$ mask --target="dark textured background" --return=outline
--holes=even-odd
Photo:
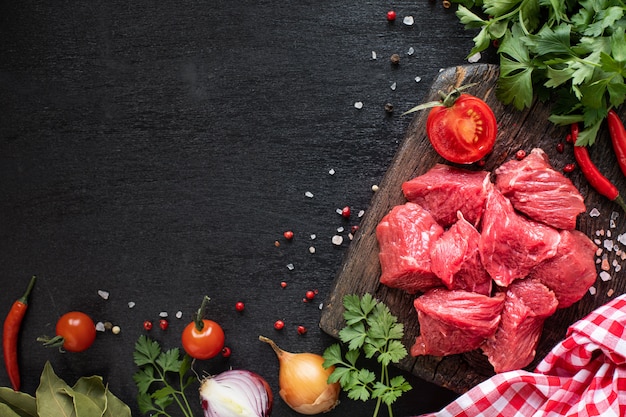
[[[259,333],[274,338],[285,350],[320,352],[335,341],[318,328],[320,310],[349,242],[348,233],[372,198],[371,186],[381,179],[411,119],[400,114],[421,101],[441,68],[465,63],[473,37],[439,1],[313,1],[281,2],[265,0],[164,2],[138,0],[131,2],[74,2],[0,1],[0,281],[0,313],[3,317],[34,273],[39,277],[21,335],[20,356],[24,392],[34,393],[44,362],[50,360],[59,376],[72,383],[82,375],[102,374],[112,391],[132,407],[137,416],[132,351],[146,318],[157,322],[161,311],[170,313],[170,329],[149,332],[167,348],[179,346],[178,336],[205,294],[213,298],[206,315],[222,324],[233,353],[230,359],[217,358],[196,365],[197,371],[215,373],[233,367],[257,371],[269,381],[277,397],[273,416],[296,416],[278,397],[277,362],[271,349],[257,340]],[[97,320],[120,325],[122,334],[100,333],[90,351],[64,355],[36,344],[37,335],[52,334],[57,317],[70,310],[82,310]],[[413,378],[414,389],[396,404],[396,417],[438,410],[456,395]],[[371,415],[375,404],[350,401],[342,394],[342,404],[328,416]],[[350,205],[352,218],[346,222],[335,210]],[[301,302],[308,289],[320,291],[313,303]],[[390,25],[384,15],[393,7],[399,19]],[[295,232],[294,241],[286,243],[281,233],[289,229]],[[330,242],[335,233],[345,237],[338,248]],[[277,318],[287,323],[280,333],[272,328]],[[413,27],[401,23],[407,14],[416,18]],[[388,58],[397,52],[401,63],[394,67]],[[234,310],[239,300],[247,304],[243,314]],[[309,328],[306,336],[296,334],[298,324]],[[383,110],[386,102],[395,105],[392,116]],[[98,296],[98,290],[111,292],[108,301]],[[5,371],[1,371],[0,385],[9,385]],[[181,320],[172,317],[179,309],[185,315]]]

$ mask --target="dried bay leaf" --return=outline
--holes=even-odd
[[[129,407],[112,393],[107,389],[106,391],[107,405],[106,409],[102,417],[131,417],[131,411]]]
[[[19,414],[12,409],[12,408],[7,405],[3,403],[0,403],[0,416],[5,417],[22,417],[27,415]]]
[[[69,386],[55,374],[49,361],[47,361],[42,372],[39,385],[36,391],[36,397],[38,417],[78,417],[75,412],[73,399],[65,394],[63,390],[72,390]]]
[[[37,417],[37,406],[35,397],[23,392],[15,391],[8,387],[0,387],[0,404],[4,405],[10,408],[14,413],[20,417]],[[0,408],[0,415],[4,416],[4,410],[7,408]],[[7,416],[12,416],[12,415],[7,412]]]

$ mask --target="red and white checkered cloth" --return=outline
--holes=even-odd
[[[517,417],[585,417],[589,416],[618,417],[626,416],[626,295],[621,295],[569,327],[565,340],[559,343],[532,372],[520,370],[498,374],[471,389],[439,412],[421,417],[492,417],[496,416]]]

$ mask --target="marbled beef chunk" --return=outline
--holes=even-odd
[[[461,211],[466,220],[475,226],[479,223],[484,207],[485,198],[493,186],[490,180],[490,172],[482,171],[473,171],[442,164],[437,164],[426,173],[403,183],[402,190],[407,200],[418,204],[430,211],[433,216],[442,226],[448,227],[457,221],[457,211]]]
[[[575,229],[577,216],[586,210],[583,197],[570,180],[551,166],[548,157],[543,150],[535,148],[522,160],[510,160],[499,167],[495,170],[496,176],[495,187],[509,199],[515,209],[525,214],[531,219],[559,229]]]
[[[462,214],[458,211],[458,220],[437,240],[432,244],[430,253],[432,271],[441,279],[448,289],[460,289],[486,295],[491,294],[492,279],[483,266],[480,257],[479,246],[480,234],[474,226],[465,220]]]
[[[494,189],[487,198],[479,245],[482,263],[497,285],[505,288],[516,279],[525,277],[532,269],[540,263],[556,255],[560,237],[559,231],[543,224],[529,220],[515,212],[510,202],[498,191]]]
[[[499,373],[523,368],[530,364],[535,357],[537,345],[542,332],[545,320],[555,312],[558,302],[553,292],[544,285],[537,281],[525,279],[516,281],[507,288],[503,311],[498,328],[493,338],[488,340],[481,348],[494,368],[495,372]]]
[[[420,328],[420,333],[410,351],[412,356],[428,355],[443,356],[466,352],[476,349],[488,338],[494,335],[500,320],[500,316],[504,303],[504,294],[500,293],[496,296],[492,297],[461,290],[448,290],[444,288],[435,288],[415,299],[414,304],[417,311]]]
[[[414,203],[408,203],[396,206],[381,220],[376,229],[376,235],[379,245],[379,257],[382,273],[380,279],[381,283],[390,287],[402,289],[410,293],[422,292],[435,286],[443,285],[440,279],[431,271],[430,250],[431,245],[444,231],[427,210]]]
[[[595,281],[597,277],[595,254],[597,247],[584,233],[576,230],[562,230],[561,237],[556,256],[541,263],[529,273],[529,278],[540,281],[554,292],[559,303],[558,308],[568,307],[581,299]]]

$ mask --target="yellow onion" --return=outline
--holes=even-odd
[[[300,414],[313,415],[332,410],[339,403],[340,383],[328,384],[328,378],[333,371],[335,367],[323,368],[324,357],[313,353],[292,353],[282,350],[270,339],[260,335],[258,339],[271,345],[279,360],[279,394],[288,406]]]

